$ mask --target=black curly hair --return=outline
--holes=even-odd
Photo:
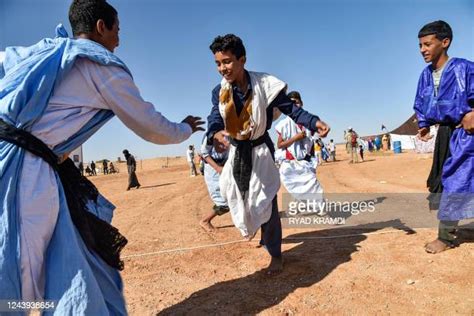
[[[117,10],[104,0],[74,0],[69,9],[69,19],[74,36],[77,36],[81,34],[89,34],[94,31],[97,21],[101,19],[103,20],[107,29],[111,30],[115,22],[117,15]]]
[[[238,59],[243,56],[246,56],[246,51],[242,41],[239,37],[233,34],[227,34],[223,36],[217,36],[209,47],[213,54],[219,52],[230,51]]]

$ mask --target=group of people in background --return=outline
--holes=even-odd
[[[90,165],[89,163],[84,169],[84,165],[83,162],[79,162],[78,166],[79,172],[80,170],[81,175],[96,176],[97,174],[97,169],[96,165],[94,161],[91,161]],[[112,161],[108,162],[105,158],[102,162],[102,169],[101,169],[104,175],[118,173],[118,171]]]

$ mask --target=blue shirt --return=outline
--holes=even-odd
[[[287,96],[284,90],[282,90],[267,108],[267,119],[266,130],[270,129],[273,121],[273,109],[276,107],[284,114],[288,116],[298,124],[302,125],[312,131],[316,131],[316,122],[321,119],[317,116],[306,111],[301,107],[296,106],[294,102]],[[225,125],[219,110],[219,95],[222,84],[218,84],[212,91],[212,102],[213,106],[210,114],[207,118],[208,125],[207,132],[207,137],[209,142],[211,141],[215,133],[225,129]],[[245,102],[252,93],[252,89],[250,77],[246,70],[248,85],[246,93],[241,92],[236,85],[232,85],[233,93],[233,99],[236,107],[237,115],[239,115],[243,108]]]

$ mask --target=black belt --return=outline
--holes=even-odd
[[[45,144],[30,133],[10,125],[0,119],[0,139],[20,147],[41,158],[49,164],[58,174],[65,193],[71,218],[87,247],[95,252],[108,264],[116,269],[123,270],[124,265],[120,258],[120,252],[127,243],[127,239],[114,227],[88,211],[86,206],[89,201],[97,202],[98,190],[84,175],[83,177],[70,158],[60,164],[57,155]]]
[[[252,148],[256,147],[264,143],[266,143],[273,155],[274,151],[273,143],[270,138],[269,134],[265,132],[266,133],[257,139],[253,140],[238,140],[231,138],[230,141],[231,144],[236,147],[234,159],[233,171],[233,175],[238,187],[241,192],[245,192],[249,190],[249,184],[251,175],[252,167]]]
[[[452,134],[455,129],[455,126],[448,124],[440,124],[438,130],[435,141],[435,147],[434,149],[432,165],[429,176],[427,180],[427,184],[430,194],[428,197],[430,210],[435,210],[439,209],[441,194],[443,192],[442,177],[442,173],[443,167],[447,159],[451,156],[450,147],[450,141]]]

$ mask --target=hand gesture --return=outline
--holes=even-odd
[[[324,122],[320,120],[319,119],[316,123],[316,129],[319,135],[319,136],[323,138],[327,136],[330,130],[329,124],[328,126],[325,122]]]
[[[463,127],[468,134],[474,133],[474,110],[472,110],[472,111],[464,115],[464,116],[461,122],[462,127]]]
[[[213,137],[213,145],[216,151],[219,153],[226,152],[224,151],[228,150],[230,144],[227,138],[228,135],[229,137],[229,134],[223,130],[220,131],[215,133]]]
[[[204,129],[201,125],[205,124],[203,123],[205,122],[201,120],[201,117],[189,116],[188,116],[181,122],[183,123],[187,123],[192,129],[192,133],[196,132],[197,131],[204,131]]]
[[[422,141],[426,142],[433,137],[429,134],[430,129],[428,128],[430,127],[424,127],[418,130],[417,138],[421,140]]]

